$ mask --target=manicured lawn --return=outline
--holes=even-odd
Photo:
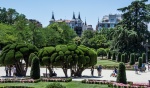
[[[98,58],[96,66],[101,65],[114,66],[118,66],[119,63],[114,61],[108,60],[99,60]]]
[[[85,84],[80,82],[76,82],[72,81],[74,82],[69,82],[67,83],[63,82],[59,82],[63,85],[67,87],[65,88],[108,88],[108,86],[107,85],[97,84]],[[7,86],[29,86],[37,88],[45,88],[47,84],[53,83],[51,82],[39,82],[37,83],[0,83],[0,87]]]

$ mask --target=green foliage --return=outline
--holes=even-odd
[[[122,27],[121,30],[115,30],[116,34],[115,38],[112,40],[114,40],[114,44],[117,49],[119,49],[119,51],[124,52],[129,52],[133,53],[137,52],[140,53],[144,51],[144,46],[140,43],[143,42],[149,37],[145,37],[148,36],[149,36],[148,28],[147,27],[147,23],[150,22],[150,21],[149,17],[150,19],[149,13],[150,15],[150,8],[149,10],[150,4],[146,3],[149,1],[147,0],[134,0],[131,4],[125,7],[117,9],[123,13],[122,16],[123,17],[122,21],[119,22],[118,25],[120,27]],[[117,28],[119,29],[121,28]]]
[[[52,84],[48,84],[45,88],[66,88],[66,87],[59,83],[50,83]]]
[[[24,48],[20,48],[20,52],[24,53],[28,53],[29,49],[26,47],[22,47]]]
[[[58,45],[55,47],[57,52],[61,50],[61,45]]]
[[[53,53],[50,58],[51,58],[51,62],[53,63],[57,55],[57,53]]]
[[[43,57],[42,59],[42,63],[46,65],[49,65],[50,63],[50,58],[48,57]]]
[[[97,50],[97,54],[98,56],[103,55],[101,56],[106,55],[106,52],[104,48],[100,48]]]
[[[138,68],[141,68],[142,66],[142,57],[139,57],[138,62]]]
[[[111,54],[109,50],[107,57],[109,59],[111,59]]]
[[[125,54],[122,54],[121,57],[121,62],[125,63]]]
[[[144,53],[142,53],[142,63],[146,63],[146,54]]]
[[[40,77],[40,68],[39,61],[38,57],[34,56],[36,57],[33,57],[32,62],[30,75],[32,79],[39,79]]]
[[[67,45],[68,49],[68,50],[73,51],[77,49],[77,45],[73,44],[69,44]]]
[[[28,44],[18,43],[19,44],[14,43],[14,44],[9,45],[4,48],[3,49],[0,56],[0,60],[1,64],[6,65],[10,65],[17,64],[21,61],[19,60],[24,60],[27,68],[30,63],[29,55],[32,53],[37,52],[37,48],[33,45],[30,45],[30,47],[34,47],[29,49],[28,46]],[[16,69],[20,69],[19,70],[17,73],[20,75],[24,75],[24,68],[23,70],[21,66],[17,66]],[[19,65],[21,65],[20,63]]]
[[[23,59],[23,55],[20,51],[16,51],[18,52],[15,52],[15,56],[16,60],[18,60]]]
[[[65,54],[66,55],[72,54],[71,53],[70,51],[66,51]]]
[[[128,63],[128,59],[129,61],[127,53],[123,53],[125,54],[125,63]]]
[[[130,55],[130,65],[134,65],[135,63],[135,55],[136,54],[132,53]]]
[[[92,66],[94,66],[97,62],[97,54],[94,50],[83,45],[77,46],[74,44],[70,44],[66,45],[58,45],[54,48],[56,48],[56,50],[50,54],[47,52],[50,52],[45,49],[41,49],[38,54],[40,55],[38,55],[40,58],[41,63],[42,63],[48,66],[58,66],[63,67],[64,70],[64,68],[67,69],[65,68],[69,69],[71,67],[78,66],[78,69],[81,69],[86,68]],[[44,53],[46,54],[43,54]]]
[[[126,74],[126,70],[125,66],[123,62],[119,63],[118,73],[117,76],[117,80],[115,80],[119,83],[121,83],[126,84],[127,82]]]
[[[116,60],[116,54],[113,52],[112,60]]]
[[[64,56],[64,53],[61,51],[59,51],[59,55],[62,56]]]
[[[117,54],[117,62],[123,61],[122,60],[121,56],[122,56],[120,52]]]
[[[15,59],[14,54],[14,50],[10,50],[6,55],[5,57],[4,64],[10,65],[16,62]]]

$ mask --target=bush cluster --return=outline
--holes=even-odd
[[[45,88],[66,88],[66,87],[59,83],[50,83],[52,84],[48,84]]]

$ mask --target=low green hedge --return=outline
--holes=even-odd
[[[22,86],[3,86],[5,87],[0,87],[1,88],[36,88],[34,87]]]

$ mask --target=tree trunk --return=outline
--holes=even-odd
[[[52,67],[50,66],[48,66],[49,73],[49,77],[52,77],[52,72],[53,74]]]
[[[68,77],[67,72],[67,68],[63,68],[63,71],[65,75],[65,77]]]
[[[23,66],[22,68],[22,64],[23,63],[19,62],[15,64],[16,68],[16,76],[25,76],[26,75],[26,71],[25,73]]]
[[[77,69],[78,70],[74,73],[74,77],[75,76],[81,77],[82,75],[83,70],[84,72],[84,68],[81,68]]]

